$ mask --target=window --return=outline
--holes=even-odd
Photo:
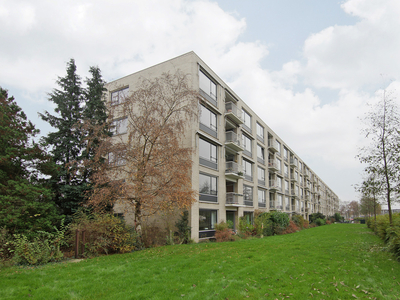
[[[242,108],[243,116],[243,122],[244,120],[243,128],[250,132],[251,132],[251,127],[252,129],[251,122],[251,116],[243,109]]]
[[[128,95],[129,88],[125,88],[111,93],[111,103],[112,105],[116,105],[121,103],[125,101]]]
[[[242,140],[244,149],[244,153],[247,155],[251,157],[252,155],[252,142],[250,138],[243,134],[242,135]]]
[[[124,118],[112,121],[110,129],[110,132],[114,135],[123,134],[127,132],[127,123],[128,125],[127,117]]]
[[[283,209],[283,196],[280,194],[278,194],[277,197],[277,201],[276,205],[277,203],[276,208],[279,209]]]
[[[110,165],[117,166],[121,166],[126,164],[126,160],[123,154],[122,153],[118,153],[118,154],[110,152],[108,155],[108,161]]]
[[[284,147],[284,160],[287,161],[288,161],[288,152],[287,148]]]
[[[261,164],[265,164],[265,159],[264,148],[262,147],[258,144],[257,145],[257,158],[258,162],[263,163]]]
[[[245,185],[244,184],[243,189],[244,205],[249,206],[253,206],[253,188],[250,186]]]
[[[262,126],[258,123],[256,123],[257,137],[260,141],[264,142],[264,127]]]
[[[266,206],[266,194],[265,190],[261,189],[258,189],[258,207],[263,208],[267,207]]]
[[[259,167],[258,168],[258,184],[264,186],[265,186],[265,170],[263,168]]]
[[[242,163],[243,167],[243,170],[244,176],[246,180],[251,181],[253,180],[252,175],[252,163],[244,159],[243,159]]]
[[[206,75],[201,71],[199,73],[199,84],[200,90],[204,92],[203,96],[213,104],[217,107],[217,101],[216,103],[217,97],[217,87],[215,83]]]
[[[277,178],[277,182],[278,188],[281,192],[282,190],[282,178],[278,177]]]
[[[217,115],[204,106],[200,104],[200,129],[215,137],[217,137]]]
[[[199,159],[200,164],[211,168],[216,169],[218,168],[217,161],[217,146],[205,140],[200,138],[199,141],[199,151],[200,161]]]
[[[277,150],[278,148],[277,154],[280,155],[281,153],[281,143],[280,142],[276,140]]]
[[[287,178],[289,178],[289,170],[288,165],[284,164],[284,176]]]
[[[217,202],[217,177],[204,174],[200,173],[199,178],[199,200],[205,201],[216,202]]]
[[[285,193],[288,194],[289,194],[289,183],[286,179],[285,181]]]
[[[285,209],[286,211],[290,211],[290,200],[288,196],[285,196]]]
[[[277,167],[279,173],[281,173],[281,160],[280,159],[276,159]]]
[[[210,210],[200,209],[199,212],[199,230],[213,230],[215,229],[215,225],[217,222],[217,210]]]

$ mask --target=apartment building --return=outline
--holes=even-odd
[[[192,181],[193,188],[198,191],[198,198],[189,211],[192,230],[192,238],[197,241],[214,236],[214,225],[219,222],[230,220],[237,226],[239,217],[245,216],[250,222],[253,218],[255,210],[268,211],[277,210],[292,214],[302,214],[307,220],[310,213],[320,212],[329,217],[339,210],[339,198],[281,138],[215,73],[193,51],[183,55],[111,82],[107,86],[110,101],[115,101],[122,95],[128,95],[140,78],[154,78],[165,72],[175,73],[178,69],[191,76],[193,89],[199,92],[200,117],[198,123],[194,124],[185,138],[185,144],[197,149],[193,154]]]

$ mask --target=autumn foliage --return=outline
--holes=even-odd
[[[120,105],[111,106],[110,121],[111,126],[113,120],[127,117],[127,133],[110,137],[104,137],[97,154],[97,169],[92,178],[94,190],[89,198],[89,203],[99,210],[117,203],[134,213],[136,226],[140,225],[142,217],[153,215],[160,211],[171,211],[177,209],[188,208],[195,200],[196,193],[192,188],[191,178],[192,156],[193,148],[183,145],[183,139],[186,129],[190,129],[190,125],[198,116],[198,102],[197,93],[190,89],[188,77],[179,71],[172,75],[168,73],[154,79],[142,79],[137,89],[129,94]],[[111,154],[112,160],[104,160],[105,156],[109,158]]]

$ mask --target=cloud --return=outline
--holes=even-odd
[[[307,62],[303,72],[306,82],[316,87],[322,87],[334,89],[366,88],[370,91],[377,89],[382,82],[380,77],[382,73],[394,78],[400,78],[400,61],[396,58],[400,52],[400,2],[389,0],[349,0],[340,6],[347,13],[360,19],[354,26],[332,26],[310,36],[304,43],[304,57]]]
[[[78,67],[98,64],[109,79],[118,77],[131,73],[140,69],[192,50],[207,57],[219,57],[226,53],[229,48],[234,46],[239,36],[245,29],[245,19],[238,19],[225,12],[215,3],[207,1],[186,1],[182,0],[166,1],[116,1],[112,2],[104,0],[90,1],[62,1],[64,2],[38,0],[30,4],[23,1],[12,0],[3,2],[0,8],[0,25],[3,29],[0,34],[0,38],[7,41],[0,50],[0,62],[3,70],[9,70],[0,74],[0,82],[6,85],[14,85],[20,88],[35,91],[45,88],[54,83],[55,74],[63,74],[66,62],[72,57],[76,59]]]

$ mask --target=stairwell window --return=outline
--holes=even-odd
[[[244,205],[249,206],[253,206],[253,187],[245,185],[244,184],[243,189]]]

